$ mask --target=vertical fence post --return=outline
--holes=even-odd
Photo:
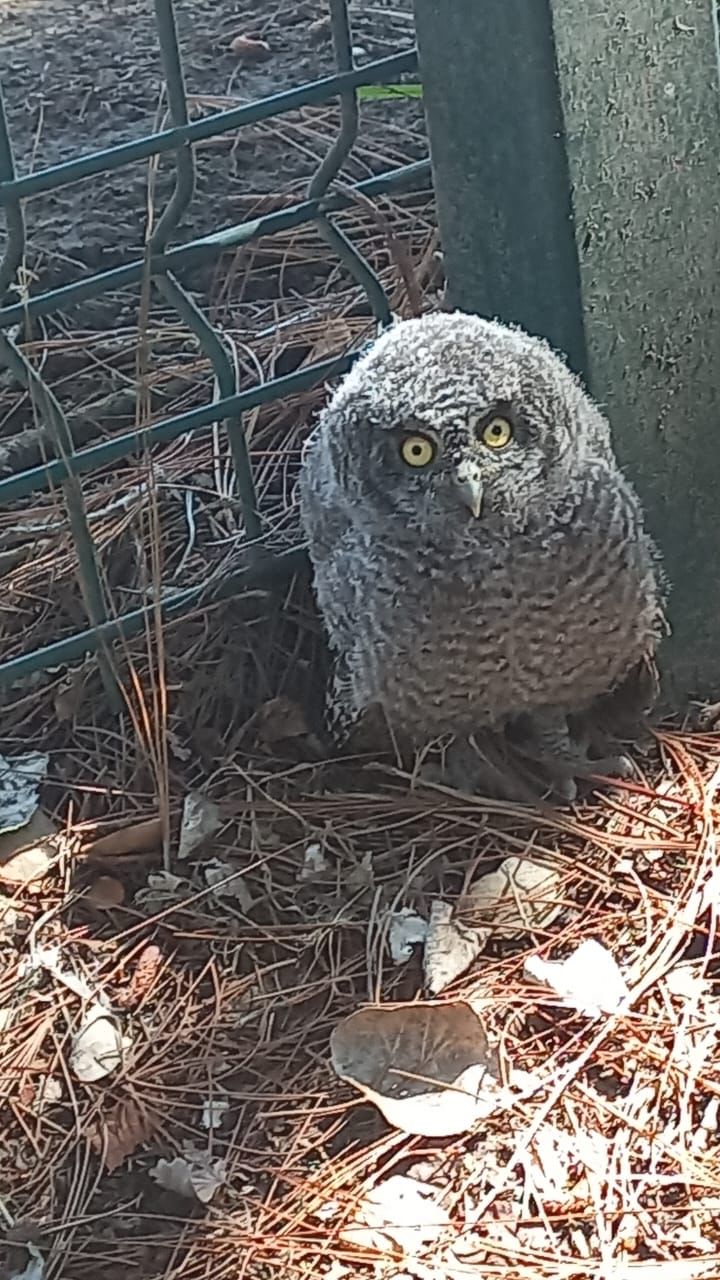
[[[544,336],[565,353],[574,369],[584,374],[586,365],[579,274],[549,0],[415,0],[415,21],[449,299],[452,306],[514,322]]]
[[[621,461],[639,490],[672,582],[671,635],[662,652],[666,692],[675,700],[720,693],[720,91],[715,0],[608,0],[591,6],[580,0],[415,0],[419,49],[450,301],[461,308],[515,321],[548,337],[582,370],[584,330],[590,387],[608,411]]]
[[[593,392],[607,405],[619,455],[643,496],[651,529],[662,547],[672,584],[671,617],[673,633],[664,650],[669,690],[679,701],[689,693],[717,696],[720,686],[720,91],[716,0],[608,0],[588,7],[584,0],[552,0],[578,237]]]

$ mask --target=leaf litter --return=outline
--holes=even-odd
[[[177,1156],[171,1160],[161,1158],[149,1171],[150,1175],[161,1187],[185,1199],[196,1200],[205,1205],[209,1204],[226,1180],[226,1162],[219,1158],[214,1159],[205,1151],[186,1145],[185,1156]]]
[[[191,791],[186,795],[183,806],[179,844],[177,855],[180,861],[186,861],[195,850],[218,831],[221,825],[220,809],[216,802],[199,791]]]
[[[233,1273],[241,1266],[247,1277],[364,1274],[370,1265],[386,1280],[403,1268],[421,1280],[481,1274],[510,1280],[613,1275],[613,1280],[690,1280],[720,1274],[718,1143],[711,1104],[719,1088],[717,1055],[703,1037],[708,1023],[718,1023],[711,990],[695,1002],[672,988],[672,976],[696,948],[695,976],[699,982],[714,956],[713,903],[706,890],[717,870],[719,735],[660,732],[636,779],[568,810],[534,812],[452,794],[426,796],[360,760],[345,766],[285,761],[270,718],[257,756],[237,746],[257,701],[285,696],[296,636],[255,643],[242,600],[231,600],[166,629],[161,676],[170,692],[169,721],[160,722],[154,635],[126,646],[156,741],[134,740],[89,691],[59,732],[54,726],[54,689],[8,703],[4,722],[15,741],[54,750],[76,771],[86,819],[102,815],[101,835],[90,841],[82,823],[83,858],[128,860],[120,875],[131,907],[89,921],[76,899],[71,868],[11,889],[21,923],[2,949],[2,1009],[10,1009],[12,1034],[0,1036],[3,1100],[7,1103],[0,1161],[5,1199],[17,1219],[37,1213],[46,1224],[51,1274],[182,1274],[186,1280]],[[384,1011],[421,1005],[415,965],[383,966],[387,943],[378,923],[406,904],[427,920],[434,901],[446,904],[441,922],[477,930],[481,949],[432,1006],[441,1009],[465,1002],[497,1054],[500,1086],[513,1063],[522,1063],[541,1086],[450,1138],[428,1139],[385,1123],[366,1095],[328,1069],[332,1032],[374,1001]],[[322,348],[345,351],[369,337],[372,328],[349,287],[341,307],[276,297],[278,273],[326,268],[328,254],[302,229],[243,264],[254,285],[263,271],[274,278],[269,308],[252,299],[242,313],[264,375],[307,362]],[[221,487],[224,458],[211,458],[204,432],[154,458],[169,481],[160,486],[163,547],[169,561],[193,541],[195,581],[205,581],[217,565],[218,532],[223,547],[239,540],[232,501]],[[529,979],[527,953],[568,954],[595,937],[621,964],[633,993],[631,1013],[590,1022],[570,1016]],[[359,1204],[392,1176],[414,1176],[448,1220],[440,1234],[411,1240],[403,1262],[383,1247],[368,1261],[368,1251],[339,1237]],[[264,513],[284,511],[301,445],[323,389],[259,411],[251,423]],[[464,916],[463,900],[479,867],[528,858],[557,871],[556,915],[510,921],[486,903],[476,918]],[[224,847],[220,826],[204,834],[182,864],[161,875],[162,827],[147,765],[167,726],[172,757],[167,798],[174,832],[188,795],[200,788],[234,828]],[[120,1070],[82,1088],[67,1068],[73,1033],[88,1002],[102,993],[134,1040]],[[100,1111],[112,1112],[126,1090],[163,1125],[109,1174],[85,1145]],[[430,205],[425,196],[385,200],[384,213],[405,241],[421,294],[438,268]],[[374,262],[397,314],[408,308],[383,229],[359,207],[339,216]],[[124,491],[139,483],[145,496],[130,528],[129,548],[141,542],[151,487],[144,459],[86,484],[90,509],[107,503],[107,483]],[[198,854],[241,863],[252,903],[244,920],[230,898],[210,893]],[[284,155],[334,135],[335,118],[323,108],[304,113],[296,131],[274,138]],[[62,1079],[64,1095],[30,1126],[24,1096],[27,1072]],[[79,1000],[44,967],[22,968],[31,947],[60,947],[63,967],[91,993]],[[191,366],[183,358],[180,402],[200,404],[212,374],[193,348]],[[297,884],[304,850],[314,843],[333,850],[332,876]],[[603,1182],[600,1166],[572,1161],[571,1142],[584,1153],[583,1135],[611,1152]],[[232,1102],[232,1125],[204,1130],[205,1104],[225,1096]],[[135,562],[125,543],[127,520],[107,524],[107,556]],[[421,1068],[442,1054],[438,1038],[415,1036],[414,1061]],[[161,379],[173,370],[162,354],[168,328],[159,317],[152,369]],[[83,331],[79,345],[91,354],[93,375],[109,357],[98,336]],[[152,1210],[152,1183],[167,1180],[177,1197],[172,1209]],[[75,566],[60,543],[51,558],[63,591]],[[136,378],[137,334],[130,333],[120,377]],[[275,203],[253,194],[237,217],[257,217]],[[43,643],[45,601],[22,644]],[[233,700],[245,664],[256,703]],[[194,529],[170,490],[192,492]],[[44,595],[33,565],[22,571],[38,599]],[[223,289],[238,283],[232,261],[219,273]],[[192,100],[192,111],[218,110],[218,101]],[[396,1045],[407,1056],[407,1026],[396,1028]],[[144,563],[130,592],[148,590]],[[148,947],[152,960],[128,1001]],[[201,543],[204,524],[215,542],[210,557]],[[416,1082],[436,1094],[451,1092],[433,1080]],[[212,1213],[195,1212],[209,1188]],[[121,332],[109,356],[120,368]],[[51,345],[69,347],[74,338],[54,335]],[[69,826],[78,820],[77,808],[62,810]],[[217,315],[236,321],[220,298]],[[289,118],[264,128],[295,129]]]
[[[625,980],[616,962],[608,950],[595,940],[587,938],[563,962],[548,961],[539,956],[529,956],[524,963],[525,973],[550,987],[561,999],[565,1005],[594,1019],[603,1014],[619,1014],[626,1007],[630,994]]]
[[[126,1095],[107,1108],[103,1108],[90,1138],[92,1148],[102,1159],[105,1168],[109,1174],[121,1167],[138,1149],[152,1139],[158,1127],[158,1118],[137,1098]]]
[[[38,809],[40,788],[46,777],[48,769],[49,757],[46,753],[34,751],[10,758],[0,755],[0,834],[15,831],[26,826]]]
[[[334,1070],[377,1106],[390,1124],[408,1133],[437,1137],[463,1133],[502,1104],[497,1057],[491,1050],[480,1020],[467,1003],[436,1005],[415,1004],[393,1008],[370,1008],[356,1012],[334,1029],[330,1042]]]

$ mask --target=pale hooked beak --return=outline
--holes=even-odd
[[[475,463],[468,458],[459,463],[456,469],[454,478],[458,494],[461,500],[476,519],[480,516],[482,508],[483,492],[483,487],[479,471]]]

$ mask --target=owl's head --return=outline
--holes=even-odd
[[[611,458],[609,428],[574,376],[545,342],[513,328],[462,313],[440,313],[398,323],[384,334],[356,364],[331,399],[321,419],[320,432],[335,475],[356,513],[395,515],[414,527],[432,528],[436,521],[465,528],[475,521],[503,519],[517,526],[555,501],[567,501],[568,486],[576,485],[590,463]]]

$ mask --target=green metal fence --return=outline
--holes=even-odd
[[[157,603],[112,618],[109,614],[79,477],[84,473],[215,423],[223,423],[230,446],[247,540],[247,568],[208,587],[203,585],[166,594],[159,605],[165,620],[183,614],[203,600],[229,594],[243,587],[292,575],[303,560],[301,547],[273,555],[263,544],[254,484],[243,428],[243,414],[250,409],[307,388],[347,371],[357,353],[320,363],[240,392],[235,366],[222,336],[176,279],[178,269],[214,260],[227,250],[310,221],[318,226],[331,252],[340,258],[362,288],[380,327],[391,321],[389,302],[375,272],[333,220],[334,213],[353,204],[356,192],[367,198],[426,183],[430,162],[420,161],[366,180],[340,193],[330,189],[358,136],[358,87],[393,82],[404,73],[417,71],[417,55],[413,48],[356,69],[353,59],[347,0],[329,0],[337,74],[264,99],[190,123],[172,0],[154,0],[157,34],[166,84],[170,129],[26,175],[17,175],[0,86],[0,203],[5,209],[7,236],[0,268],[0,301],[7,292],[23,260],[26,242],[25,202],[32,197],[167,151],[175,155],[175,187],[150,239],[145,259],[92,275],[12,305],[0,306],[0,360],[28,393],[54,447],[56,458],[0,481],[0,506],[58,486],[62,495],[77,555],[78,575],[88,620],[88,628],[0,664],[0,688],[32,673],[98,653],[109,696],[117,693],[104,652],[110,641],[138,634],[157,613]],[[127,285],[140,285],[148,279],[194,334],[215,375],[219,396],[213,403],[82,448],[75,448],[69,423],[57,399],[7,331],[34,319]],[[312,104],[338,97],[341,104],[341,128],[309,185],[306,199],[296,205],[210,234],[178,248],[168,247],[194,192],[194,143]]]

